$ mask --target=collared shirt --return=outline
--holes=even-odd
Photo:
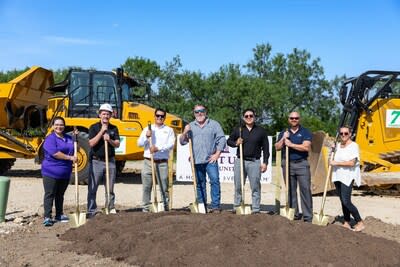
[[[268,136],[266,130],[263,128],[254,124],[250,131],[246,126],[242,127],[243,149],[243,155],[244,159],[249,158],[259,159],[261,156],[261,149],[263,152],[263,163],[268,164],[268,160],[270,155],[269,152],[269,145]],[[235,128],[232,132],[227,141],[227,144],[232,147],[237,147],[236,141],[240,136],[239,128]],[[240,152],[237,148],[237,157],[240,158]]]
[[[208,162],[210,156],[217,151],[223,151],[225,147],[226,143],[226,139],[222,129],[220,125],[217,121],[207,118],[203,127],[200,127],[199,123],[196,121],[191,122],[190,125],[193,136],[193,155],[195,164],[203,164]],[[181,139],[180,142],[183,145],[187,144],[188,140]]]
[[[303,144],[304,141],[310,141],[310,143],[312,139],[312,135],[311,133],[308,129],[303,127],[300,124],[299,127],[296,133],[293,133],[290,128],[289,131],[289,140],[294,144]],[[291,161],[294,160],[299,160],[304,159],[304,160],[308,158],[308,152],[306,151],[299,151],[295,149],[291,148],[289,148],[289,158]],[[278,139],[279,140],[281,139],[286,129],[279,134]],[[285,159],[285,153],[282,153],[282,159]],[[283,148],[285,147],[284,145]]]
[[[168,159],[170,150],[173,148],[175,141],[175,135],[173,130],[169,127],[163,124],[163,125],[159,127],[154,124],[151,126],[152,134],[152,144],[157,147],[159,151],[153,154],[155,160]],[[137,142],[138,146],[143,147],[144,145],[144,157],[149,158],[151,154],[150,151],[150,143],[147,137],[146,138],[146,133],[149,127],[145,127],[142,132]]]
[[[100,140],[95,146],[91,148],[91,156],[96,156],[96,157],[104,159],[105,157],[105,148],[104,141]],[[120,140],[118,128],[114,125],[112,124],[108,124],[108,128],[107,132],[112,140]],[[89,131],[89,139],[93,138],[98,134],[101,129],[101,122],[98,122],[90,126]],[[108,145],[108,155],[110,159],[114,157],[115,155],[115,149],[112,145]]]

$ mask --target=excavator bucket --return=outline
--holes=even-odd
[[[326,178],[328,170],[329,152],[331,147],[334,143],[334,137],[330,137],[329,135],[322,131],[318,131],[313,133],[312,140],[311,153],[309,153],[309,159],[311,175],[311,186],[312,194],[318,194],[323,192]],[[328,191],[333,190],[335,185],[330,181],[328,185]]]

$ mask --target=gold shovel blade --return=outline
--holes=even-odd
[[[322,213],[314,213],[313,220],[312,219],[312,224],[323,226],[327,226],[329,223],[329,216],[325,215]]]
[[[152,203],[149,208],[149,211],[153,213],[163,212],[164,210],[164,204],[163,202],[159,202],[157,203]]]
[[[86,223],[86,213],[76,212],[74,213],[70,213],[69,218],[69,220],[71,227],[76,228]]]
[[[294,208],[285,207],[280,209],[280,215],[289,219],[290,220],[294,220],[294,216],[295,212]]]
[[[193,213],[197,213],[206,214],[206,211],[204,203],[200,203],[194,202],[196,203],[190,203],[189,207],[192,214]]]
[[[247,215],[251,214],[252,210],[250,205],[242,205],[240,206],[235,208],[236,214],[239,215]]]

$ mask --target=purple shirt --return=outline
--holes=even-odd
[[[53,155],[58,152],[61,152],[67,155],[74,155],[74,145],[72,137],[68,135],[64,134],[64,138],[57,137],[56,133],[52,133],[46,137],[43,147],[44,151],[44,159],[42,165],[41,172],[43,176],[56,179],[70,179],[71,174],[72,170],[72,161],[68,160],[63,160],[55,158]]]

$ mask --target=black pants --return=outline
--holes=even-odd
[[[358,210],[351,201],[351,196],[353,183],[354,181],[353,180],[349,187],[340,182],[334,182],[336,189],[336,191],[340,199],[342,207],[345,222],[350,222],[350,216],[351,214],[357,223],[361,221],[362,221]]]
[[[56,179],[47,177],[43,177],[43,184],[45,193],[44,194],[44,217],[51,218],[53,202],[55,202],[56,216],[60,216],[63,214],[63,210],[64,194],[67,188],[69,183],[69,179]]]

